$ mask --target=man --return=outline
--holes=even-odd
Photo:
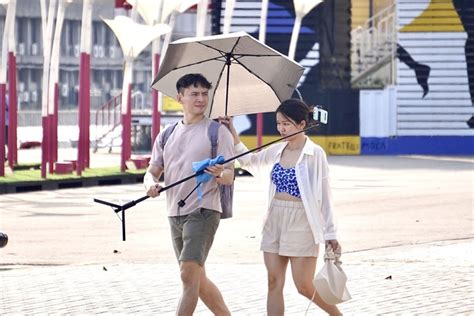
[[[207,168],[206,172],[214,177],[201,185],[202,193],[202,198],[195,192],[188,197],[184,206],[178,206],[178,202],[183,199],[194,189],[196,182],[191,179],[166,191],[168,212],[173,244],[176,256],[179,262],[183,288],[176,315],[193,315],[199,297],[215,315],[231,315],[218,289],[206,276],[204,265],[220,220],[221,208],[219,191],[217,184],[229,185],[233,183],[234,175],[233,166],[215,165]],[[156,197],[160,195],[158,181],[163,172],[166,184],[170,184],[193,174],[192,162],[200,161],[211,157],[211,143],[208,136],[208,128],[212,121],[204,115],[209,99],[208,92],[212,85],[202,74],[189,74],[180,78],[176,84],[178,94],[176,99],[182,105],[184,113],[183,120],[178,123],[166,141],[163,140],[164,130],[159,134],[155,141],[149,166],[145,175],[144,182],[147,193],[150,197]],[[227,128],[218,128],[218,140],[217,155],[222,155],[227,159],[234,155],[233,139]]]

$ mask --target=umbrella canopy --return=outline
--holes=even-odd
[[[159,72],[151,87],[173,98],[177,96],[176,83],[181,76],[191,73],[201,73],[213,84],[213,88],[209,91],[209,104],[206,115],[212,119],[223,115],[239,115],[275,111],[277,106],[284,100],[290,98],[304,70],[302,66],[244,32],[196,38],[185,38],[171,43],[166,54]]]

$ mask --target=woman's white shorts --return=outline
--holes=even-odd
[[[303,203],[299,201],[289,201],[273,199],[270,206],[269,214],[264,226],[261,246],[261,250],[265,252],[278,254],[282,256],[295,257],[318,257],[319,245],[314,242],[314,238],[304,209]]]

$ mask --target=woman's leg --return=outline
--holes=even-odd
[[[283,291],[285,280],[286,269],[288,264],[288,257],[282,257],[277,254],[273,253],[264,252],[264,260],[267,271],[268,277],[268,286],[267,309],[267,314],[272,316],[279,315],[284,315],[284,306]]]
[[[304,296],[311,300],[313,297],[313,302],[316,304],[330,315],[342,315],[338,308],[334,305],[329,305],[323,301],[315,290],[313,283],[313,280],[315,273],[317,257],[290,257],[292,274],[295,285],[299,293]]]

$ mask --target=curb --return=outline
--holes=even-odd
[[[34,191],[53,190],[73,188],[89,187],[96,186],[115,185],[141,183],[143,180],[144,172],[143,174],[130,174],[96,177],[75,178],[71,179],[51,180],[28,181],[2,184],[0,186],[0,194],[22,193]]]
[[[8,183],[0,184],[0,195],[3,194],[22,193],[35,191],[52,190],[76,188],[97,186],[116,185],[129,184],[142,183],[145,171],[143,173],[133,174],[126,174],[97,177],[89,177],[65,179],[57,180],[49,179],[34,181],[28,181]],[[250,176],[250,173],[240,168],[235,168],[235,176]],[[159,181],[163,181],[163,177]]]

